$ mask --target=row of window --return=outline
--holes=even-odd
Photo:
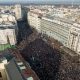
[[[66,28],[68,30],[70,28],[70,26],[72,26],[72,25],[70,25],[70,24],[66,23],[66,25],[60,24],[54,22],[51,22],[46,20],[42,20],[42,21],[44,24],[49,24],[49,25],[56,25],[56,26],[61,26],[62,28]],[[65,24],[65,23],[64,23]]]
[[[46,32],[48,31],[52,33],[57,35],[57,34],[61,36],[65,36],[63,37],[67,38],[69,34],[66,32],[64,32],[58,29],[56,30],[57,29],[53,29],[44,27],[40,29],[47,31]]]
[[[67,31],[68,32],[70,27],[65,26],[56,24],[54,23],[46,22],[42,21],[41,24],[42,25],[43,25],[49,28],[50,26],[50,28],[59,30],[60,29],[62,31]]]
[[[47,31],[43,29],[42,32],[43,33],[51,36],[52,37],[57,39],[61,41],[67,42],[68,38],[69,37],[66,37],[55,32],[53,32]]]
[[[54,34],[51,35],[49,32],[42,31],[44,32],[41,33],[46,34],[49,36],[47,37],[52,37],[60,42],[64,45],[67,46],[67,42],[68,40],[67,39],[63,39],[58,36],[60,35],[57,36]]]

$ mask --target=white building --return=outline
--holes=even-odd
[[[18,4],[16,5],[15,6],[15,15],[17,20],[22,20],[23,16],[22,10],[22,6]]]
[[[6,44],[10,43],[11,45],[15,45],[17,43],[16,38],[17,35],[16,30],[17,30],[16,27],[18,26],[11,24],[13,25],[8,24],[8,25],[5,24],[3,25],[4,24],[0,25],[0,44]]]
[[[71,27],[69,38],[69,48],[73,50],[74,51],[76,51],[79,55],[80,53],[80,24],[78,24],[74,23],[73,26],[74,27]]]
[[[16,20],[14,16],[7,14],[1,14],[0,21],[0,44],[8,44],[8,43],[12,45],[15,45],[17,43],[16,38],[16,37],[18,33],[18,29]],[[5,17],[5,18],[4,19],[4,17]]]
[[[31,12],[28,12],[28,21],[29,25],[37,30],[38,30],[39,33],[41,29],[40,26],[41,22],[40,24],[41,19],[40,18],[42,15],[39,13],[33,11],[29,11]]]
[[[46,16],[47,17],[42,17],[41,22],[41,33],[46,34],[51,37],[52,37],[60,42],[65,46],[68,46],[68,44],[67,41],[68,43],[69,31],[72,25],[69,21],[69,24],[68,21],[58,17],[54,17]]]

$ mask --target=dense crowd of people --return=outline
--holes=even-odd
[[[36,31],[36,34],[33,30],[32,33],[33,34],[27,35],[29,36],[24,39],[26,40],[22,39],[23,43],[22,41],[18,48],[20,50],[21,54],[24,58],[27,62],[28,61],[31,67],[36,73],[39,76],[40,80],[79,80],[80,78],[80,63],[78,63],[75,61],[76,62],[71,62],[73,58],[71,58],[71,56],[67,55],[69,56],[65,55],[67,53],[62,52],[58,49],[56,48],[59,48],[59,44],[58,47],[56,43],[55,42],[54,40],[55,45],[54,43],[53,46],[49,44],[51,43],[49,42],[45,42],[43,39],[43,37],[40,37],[40,34],[38,38],[38,34]],[[21,31],[20,33],[22,34]],[[28,33],[27,31],[26,34]],[[55,46],[57,47],[53,47],[54,46]],[[24,30],[23,32],[25,32]],[[69,59],[70,57],[70,61]],[[53,40],[52,41],[53,43]]]

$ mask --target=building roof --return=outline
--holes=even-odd
[[[12,25],[2,24],[0,26],[0,30],[9,29],[15,29],[16,25]]]
[[[75,22],[64,18],[57,17],[49,15],[46,15],[45,18],[47,18],[51,20],[56,20],[61,21],[65,23],[68,23],[72,25],[72,24]]]
[[[30,12],[39,16],[42,17],[42,14],[38,12],[32,11],[30,11]]]
[[[16,64],[15,60],[13,59],[8,63],[9,64],[5,66],[6,68],[6,70],[10,79],[11,80],[24,80],[17,65]]]

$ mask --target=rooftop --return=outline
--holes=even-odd
[[[5,24],[7,23],[1,23],[0,25],[0,29],[15,29],[16,25],[16,24],[11,23]]]
[[[62,21],[66,23],[72,24],[74,21],[69,20],[65,18],[55,17],[57,16],[46,15],[45,17],[49,19],[54,20],[54,19],[60,21]]]

